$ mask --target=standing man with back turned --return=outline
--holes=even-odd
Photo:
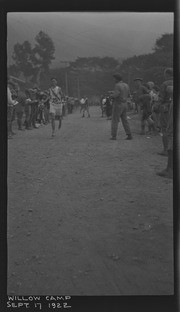
[[[118,126],[121,117],[122,124],[126,133],[127,137],[127,141],[132,139],[132,137],[129,125],[127,118],[127,112],[126,114],[127,108],[127,100],[130,94],[129,86],[125,83],[123,82],[121,74],[117,73],[116,72],[113,76],[115,79],[115,89],[111,94],[110,96],[113,100],[112,116],[111,131],[112,136],[111,139],[116,141]]]

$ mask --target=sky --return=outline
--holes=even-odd
[[[106,12],[97,13],[85,12],[80,13],[70,12],[44,12],[22,13],[14,12],[7,15],[7,25],[8,31],[7,42],[8,64],[12,64],[12,57],[13,47],[17,42],[22,43],[27,39],[33,46],[35,37],[41,29],[52,38],[55,46],[55,59],[52,64],[52,67],[58,67],[62,66],[62,61],[72,61],[79,57],[106,56],[110,56],[121,60],[133,56],[151,52],[157,38],[166,33],[173,33],[173,13],[148,13]]]

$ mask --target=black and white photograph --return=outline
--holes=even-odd
[[[8,12],[7,17],[7,187],[8,194],[7,215],[7,295],[12,296],[66,296],[168,296],[174,294],[173,189],[173,77],[174,12],[57,12]]]

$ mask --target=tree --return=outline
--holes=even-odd
[[[33,47],[32,60],[36,69],[36,83],[39,84],[40,84],[40,80],[44,74],[45,75],[48,74],[49,70],[49,66],[54,58],[56,58],[54,56],[55,48],[52,40],[47,34],[42,31],[41,30],[35,38],[36,42],[34,49]]]
[[[164,34],[156,40],[154,48],[153,48],[155,52],[172,52],[173,50],[173,34],[166,34],[168,33]]]
[[[75,61],[70,63],[70,67],[71,69],[75,69],[91,71],[108,71],[115,70],[115,69],[119,64],[118,60],[117,60],[112,57],[110,57],[106,56],[108,57],[78,57]]]
[[[12,57],[15,63],[11,66],[11,70],[15,71],[20,73],[21,71],[24,75],[26,79],[27,78],[33,75],[34,75],[34,66],[32,60],[32,50],[31,45],[28,41],[24,41],[24,43],[22,44],[17,43],[14,45],[14,49]]]
[[[49,70],[49,66],[54,59],[55,57],[54,56],[55,48],[52,40],[47,34],[42,31],[40,31],[38,35],[35,38],[36,42],[35,46],[33,50],[33,62],[36,67],[40,69],[41,69],[42,72],[47,73]]]
[[[30,80],[39,84],[40,79],[41,75],[48,73],[50,64],[54,58],[55,47],[51,38],[47,34],[42,31],[41,30],[35,38],[36,43],[33,49],[28,41],[25,41],[21,44],[17,43],[14,45],[14,49],[12,57],[15,63],[11,67],[11,71],[21,73],[25,76],[26,80]]]
[[[8,69],[8,74],[11,75],[18,77],[19,77],[19,76],[21,72],[15,64],[13,64],[9,66]]]
[[[164,34],[156,40],[155,45],[153,49],[153,53],[136,56],[131,57],[124,60],[120,66],[120,70],[123,74],[124,79],[130,83],[132,87],[134,86],[133,79],[137,76],[141,77],[146,81],[153,81],[158,84],[161,84],[164,78],[163,72],[166,67],[173,67],[173,34]]]

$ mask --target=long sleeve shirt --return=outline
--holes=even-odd
[[[168,103],[173,96],[173,78],[170,79],[164,82],[163,83],[160,88],[159,95],[159,103],[163,105],[163,104]]]
[[[24,93],[20,91],[19,91],[17,95],[17,100],[18,104],[16,106],[16,111],[19,112],[23,112],[24,110],[24,109],[26,102],[26,97]]]
[[[122,103],[126,103],[129,96],[130,96],[130,92],[129,87],[127,84],[122,81],[121,81],[117,83],[116,82],[114,91],[111,96],[113,97],[111,98],[114,98],[115,103],[121,104]]]
[[[13,106],[14,104],[14,100],[12,99],[12,95],[9,87],[7,87],[7,103],[9,106]]]
[[[138,105],[142,104],[139,102],[141,102],[140,100],[142,95],[147,94],[148,94],[148,90],[147,89],[144,85],[140,85],[138,89],[137,89],[135,93],[134,98],[136,104]]]
[[[167,131],[166,129],[167,133],[167,136],[173,136],[173,101],[171,101],[169,109],[168,121],[167,126]]]
[[[151,105],[151,95],[149,94],[144,94],[142,95],[141,95],[139,99],[141,105],[141,109],[142,108],[144,112],[152,112]]]

